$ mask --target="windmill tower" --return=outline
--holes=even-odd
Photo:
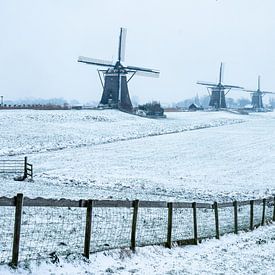
[[[219,81],[217,84],[213,83],[207,82],[198,81],[197,84],[207,86],[207,88],[210,98],[209,106],[216,108],[214,109],[226,108],[226,104],[225,97],[231,89],[243,89],[242,87],[231,85],[227,85],[223,84],[223,63],[221,63],[220,68],[219,77]]]
[[[121,28],[120,31],[118,51],[118,58],[114,65],[111,61],[107,61],[79,56],[78,62],[80,62],[92,65],[96,65],[100,67],[107,67],[107,69],[102,69],[98,70],[98,72],[103,89],[103,93],[100,101],[99,106],[110,108],[115,108],[127,111],[132,111],[132,105],[131,100],[129,94],[128,86],[128,82],[136,75],[148,76],[153,77],[159,77],[159,71],[151,69],[139,67],[132,66],[128,66],[124,65],[125,55],[126,34],[127,30],[125,28]],[[102,80],[102,74],[104,80]],[[129,78],[127,77],[129,74]]]
[[[262,109],[264,108],[263,104],[263,100],[262,99],[265,94],[275,94],[275,93],[272,92],[262,91],[260,87],[260,76],[258,76],[258,89],[253,91],[254,90],[246,90],[244,91],[248,92],[252,94],[252,103],[253,109]]]

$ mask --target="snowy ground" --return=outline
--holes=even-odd
[[[129,115],[114,111],[0,111],[1,142],[0,159],[22,158],[25,154],[34,166],[34,182],[14,182],[11,176],[1,176],[1,196],[13,196],[20,191],[30,197],[61,197],[77,199],[86,198],[106,198],[178,201],[228,201],[262,197],[275,194],[275,113],[258,113],[247,116],[222,112],[168,113],[168,119],[160,120],[152,120]],[[233,236],[224,236],[221,241],[210,240],[197,247],[177,248],[170,250],[159,247],[139,248],[137,254],[129,257],[126,251],[117,251],[93,254],[91,264],[79,260],[71,261],[62,260],[63,268],[42,262],[41,267],[34,264],[29,268],[36,274],[47,273],[67,274],[82,274],[86,272],[92,274],[108,273],[123,274],[133,273],[144,274],[202,274],[206,273],[227,274],[237,273],[244,274],[245,269],[251,272],[260,273],[262,267],[265,274],[274,274],[274,225],[239,237]],[[0,274],[8,272],[5,266],[0,266]],[[24,274],[27,270],[19,269]]]
[[[144,275],[159,274],[228,274],[263,274],[270,275],[275,273],[275,224],[270,226],[262,227],[252,232],[244,233],[237,235],[230,234],[222,237],[221,240],[208,240],[197,246],[174,247],[170,250],[160,246],[155,246],[138,248],[136,254],[133,254],[127,250],[116,250],[92,254],[89,261],[79,257],[71,255],[67,258],[61,258],[59,263],[54,264],[48,261],[22,263],[17,271],[18,274],[69,274],[73,275],[80,274],[140,274]],[[0,274],[14,274],[13,270],[6,266],[0,266]]]
[[[132,116],[115,110],[95,111],[75,111],[71,110],[67,111],[48,111],[26,110],[1,110],[0,115],[1,141],[0,156],[26,154],[41,152],[61,150],[67,148],[77,148],[87,146],[114,142],[170,133],[175,133],[193,129],[205,128],[241,122],[241,119],[233,115],[214,113],[209,113],[206,115],[203,113],[177,113],[169,114],[168,119],[154,120],[141,118],[136,116]]]
[[[12,196],[19,191],[30,197],[42,196],[46,197],[91,198],[147,199],[221,201],[236,199],[257,198],[275,193],[274,177],[275,171],[275,113],[261,113],[245,116],[219,112],[207,113],[203,112],[193,113],[168,113],[168,120],[150,120],[113,111],[61,111],[57,112],[37,111],[15,112],[5,111],[8,116],[0,112],[5,131],[1,132],[1,139],[7,144],[1,149],[2,158],[14,158],[8,154],[33,152],[28,154],[29,160],[34,166],[34,182],[15,182],[10,178],[6,178],[2,190],[2,194]],[[28,128],[21,122],[27,120]],[[24,156],[19,154],[16,158]]]

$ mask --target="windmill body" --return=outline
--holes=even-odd
[[[125,72],[120,72],[120,73],[119,77],[117,70],[111,69],[109,69],[103,73],[104,75],[104,80],[103,93],[100,101],[99,106],[107,106],[111,108],[119,108],[119,107],[125,110],[130,110],[132,109],[132,105],[131,100],[129,94],[127,82],[127,73]],[[120,86],[120,88],[117,87]],[[119,80],[120,77],[120,82]],[[120,94],[119,92],[120,89]]]
[[[260,76],[258,76],[258,89],[256,90],[246,90],[244,91],[248,92],[252,94],[252,100],[251,104],[254,110],[259,110],[264,109],[263,100],[263,96],[266,94],[275,94],[275,93],[272,92],[262,91],[260,85]]]
[[[117,62],[115,64],[111,63],[113,62],[96,59],[84,57],[79,57],[78,62],[94,65],[102,67],[107,67],[107,69],[102,69],[98,70],[101,81],[103,88],[103,93],[98,107],[115,108],[130,112],[131,112],[133,108],[130,97],[128,87],[128,82],[136,75],[140,75],[154,77],[159,77],[159,71],[151,69],[139,67],[131,66],[126,66],[121,62],[124,62],[125,56],[126,28],[121,28],[119,37],[118,58]],[[101,74],[103,77],[104,81],[102,81]]]
[[[254,92],[253,94],[252,92],[252,102],[251,102],[254,109],[260,109],[264,107],[263,104],[262,96],[263,96],[262,94],[258,92]]]
[[[220,68],[219,77],[219,81],[217,84],[215,83],[206,82],[198,81],[197,84],[203,85],[207,87],[209,94],[210,97],[209,106],[216,109],[225,108],[227,107],[225,97],[230,90],[233,89],[243,89],[242,87],[233,85],[226,85],[222,83],[223,69],[223,63],[221,63]]]
[[[222,108],[226,108],[225,93],[225,91],[223,87],[217,86],[219,87],[211,87],[211,94],[209,104],[209,106],[213,107],[217,109]]]

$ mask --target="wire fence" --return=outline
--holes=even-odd
[[[0,174],[17,174],[22,175],[21,179],[19,177],[18,180],[24,180],[28,177],[33,178],[33,165],[29,163],[28,162],[27,157],[24,157],[24,159],[0,159]]]
[[[196,244],[204,238],[218,238],[223,234],[242,231],[252,230],[256,227],[275,221],[275,197],[249,201],[221,203],[200,203],[178,202],[170,203],[158,201],[137,201],[89,200],[70,200],[62,199],[58,200],[38,198],[32,199],[25,197],[21,193],[12,198],[0,197],[0,263],[11,263],[14,267],[21,261],[31,259],[56,258],[60,255],[65,255],[82,253],[89,259],[89,253],[117,248],[130,248],[134,251],[137,246],[163,244],[168,247],[172,247],[174,243],[181,244]]]
[[[12,160],[0,159],[0,173],[10,173],[14,174],[15,173],[23,173],[25,168],[25,162],[24,160],[14,159]]]

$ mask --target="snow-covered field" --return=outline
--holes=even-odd
[[[69,148],[75,148],[127,140],[170,133],[175,133],[195,129],[213,127],[235,123],[242,122],[242,119],[228,114],[209,113],[207,116],[201,112],[196,114],[190,113],[173,113],[169,114],[168,119],[154,120],[137,117],[113,110],[95,111],[90,110],[86,111],[48,111],[26,110],[1,110],[0,115],[1,141],[0,156],[36,153],[59,150]]]
[[[11,176],[1,176],[1,196],[13,196],[20,191],[29,197],[41,197],[83,199],[90,198],[165,200],[170,201],[227,201],[266,197],[275,194],[275,113],[258,113],[247,116],[221,112],[168,113],[168,119],[152,120],[129,115],[112,110],[99,111],[13,111],[0,111],[1,142],[0,159],[20,158],[27,154],[30,163],[34,164],[34,181],[14,182]],[[40,267],[31,265],[31,270],[41,275],[41,270],[61,274],[73,269],[70,274],[83,274],[84,270],[93,274],[109,273],[122,274],[134,273],[143,274],[186,274],[190,273],[201,274],[214,272],[221,274],[243,273],[246,267],[250,272],[261,272],[261,266],[267,275],[274,264],[274,225],[263,229],[259,229],[247,235],[224,237],[221,242],[212,240],[204,243],[198,247],[188,247],[169,250],[159,247],[139,248],[137,254],[129,257],[126,251],[118,251],[93,254],[91,264],[77,260],[67,263],[63,258],[62,263],[64,269],[43,263]],[[237,264],[237,260],[244,255],[248,257]],[[265,249],[265,254],[261,254],[261,249]]]
[[[10,177],[6,178],[1,193],[11,196],[20,191],[31,197],[42,196],[46,197],[91,198],[147,199],[221,201],[236,199],[257,198],[275,193],[274,179],[275,169],[275,113],[260,113],[247,116],[222,112],[168,113],[168,120],[150,120],[110,110],[103,111],[0,111],[1,132],[0,136],[2,145],[0,150],[1,158],[16,158],[28,155],[29,162],[34,164],[34,182],[15,183]]]

